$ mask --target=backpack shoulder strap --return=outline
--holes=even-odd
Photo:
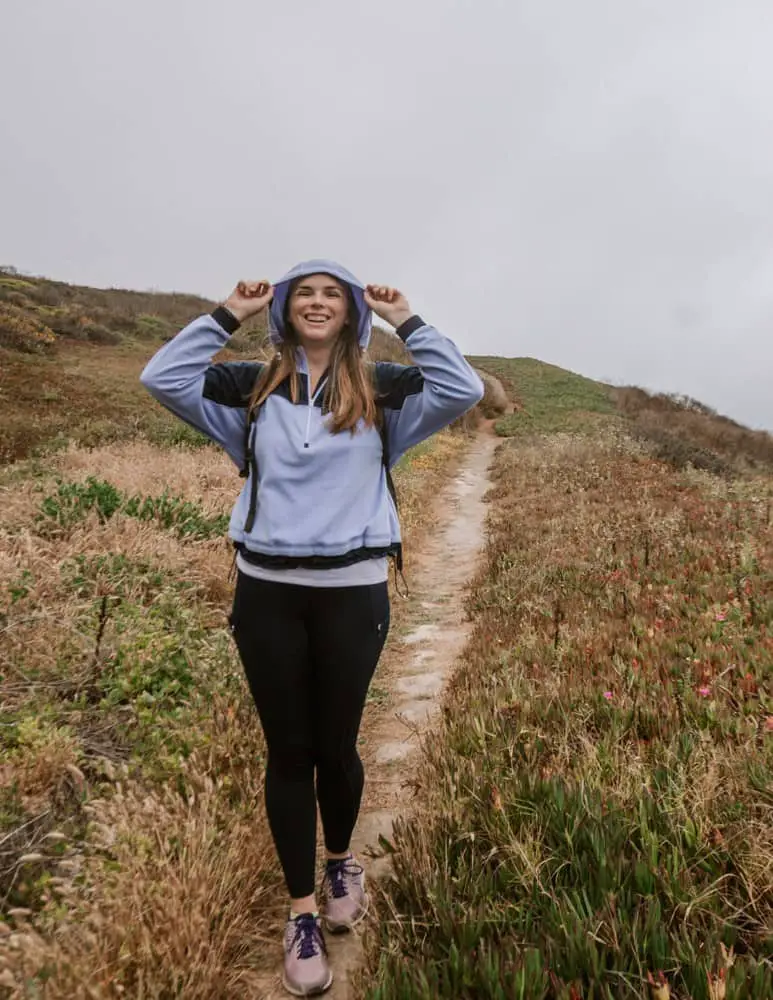
[[[383,398],[382,387],[379,383],[379,369],[376,362],[369,362],[368,367],[370,371],[377,409],[377,422],[382,444],[382,459],[388,490],[396,509],[399,509],[396,491],[391,472],[390,454],[386,413],[382,402]]]
[[[243,465],[240,475],[245,478],[252,474],[250,481],[250,501],[244,528],[245,532],[250,532],[253,528],[257,510],[258,488],[258,471],[252,439],[255,425],[262,407],[265,403],[265,398],[258,406],[248,407],[245,423],[243,446]],[[276,357],[270,364],[274,366],[277,362]]]
[[[396,508],[399,512],[399,506],[395,487],[391,472],[390,461],[390,456],[386,416],[384,410],[379,406],[378,424],[382,445],[382,459],[388,490]]]
[[[245,427],[244,444],[244,465],[240,473],[241,477],[248,477],[252,468],[252,474],[250,482],[250,499],[247,517],[245,521],[244,529],[247,533],[252,530],[257,512],[258,480],[257,464],[251,440],[254,425],[256,421],[260,407],[254,407],[248,411]]]
[[[254,411],[248,408],[246,415],[243,439],[243,462],[239,474],[241,478],[246,478],[249,474],[250,464],[252,460],[250,445],[250,439],[252,424],[255,419]]]
[[[378,416],[377,420],[382,444],[382,461],[385,473],[387,487],[399,517],[399,505],[395,486],[391,472],[390,463],[390,456],[386,416],[383,408],[378,405]],[[403,572],[403,554],[402,545],[399,544],[393,554],[393,563],[395,571],[395,592],[401,597],[407,597],[409,593],[408,585]],[[398,580],[398,573],[404,584],[406,589],[404,593],[400,591]]]

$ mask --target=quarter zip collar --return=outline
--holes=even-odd
[[[306,377],[307,390],[311,387],[310,373],[308,359],[304,350],[301,346],[296,349],[296,364],[298,372]],[[330,371],[330,364],[324,370],[321,375],[317,386],[314,392],[315,399],[316,398],[319,388],[328,378]],[[308,392],[307,399],[310,399],[312,393]]]
[[[301,347],[297,347],[295,352],[296,356],[296,365],[299,372],[305,375],[309,375],[308,361],[304,349]]]
[[[312,414],[318,397],[324,390],[327,383],[328,376],[326,371],[321,377],[313,395],[311,392],[311,377],[308,371],[305,373],[307,382],[307,413],[306,432],[304,442],[304,449],[308,449],[310,445],[310,434]]]
[[[330,369],[329,367],[323,372],[313,393],[311,389],[311,377],[306,353],[302,347],[297,347],[296,354],[297,371],[305,378],[307,394],[307,413],[306,428],[303,445],[304,449],[308,449],[310,445],[310,438],[312,414],[317,400],[327,385]]]
[[[296,364],[298,372],[304,375],[308,375],[310,373],[307,355],[302,347],[296,347]],[[328,375],[330,370],[330,364],[324,370],[319,382]]]

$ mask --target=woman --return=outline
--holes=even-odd
[[[331,261],[315,260],[297,266],[272,288],[267,282],[241,282],[221,307],[191,323],[153,357],[142,375],[142,382],[165,407],[224,447],[247,478],[231,517],[229,533],[236,547],[237,579],[230,624],[265,736],[268,751],[265,789],[266,811],[291,900],[284,942],[284,984],[297,997],[323,992],[332,982],[322,930],[347,931],[364,917],[368,904],[363,871],[349,850],[363,789],[363,767],[355,747],[366,695],[389,628],[388,557],[401,561],[400,530],[387,471],[407,450],[458,418],[480,400],[484,386],[453,343],[413,313],[404,295],[392,288],[361,284],[351,273]],[[238,326],[270,305],[269,332],[278,353],[270,363],[210,363]],[[412,352],[416,366],[365,362],[364,353],[370,337],[372,312],[393,326]],[[321,912],[315,897],[316,806],[320,811],[327,854]]]

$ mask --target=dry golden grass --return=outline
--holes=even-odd
[[[228,512],[243,484],[238,477],[238,470],[224,452],[213,447],[202,450],[168,449],[164,451],[164,461],[159,461],[159,449],[150,447],[146,441],[135,440],[119,443],[109,449],[89,451],[72,446],[65,452],[52,458],[51,471],[70,480],[84,480],[89,476],[102,477],[127,493],[159,494],[166,489],[170,493],[183,495],[190,499],[200,499],[207,510]]]
[[[116,781],[105,799],[92,798],[86,808],[89,819],[88,851],[80,861],[79,878],[89,883],[88,897],[73,882],[59,884],[52,892],[61,899],[57,914],[44,912],[35,920],[17,919],[15,932],[5,938],[10,960],[6,968],[18,982],[23,976],[38,981],[42,968],[52,969],[43,994],[50,998],[89,997],[238,997],[248,991],[270,941],[262,940],[262,913],[280,890],[267,825],[261,809],[260,767],[244,768],[249,781],[239,792],[245,797],[239,810],[230,807],[221,776],[211,778],[216,761],[196,761],[183,770],[187,795],[161,787],[149,788],[133,780]],[[245,732],[226,708],[218,735],[224,746],[234,745],[241,754],[259,753],[251,723]]]
[[[158,448],[147,441],[127,441],[89,451],[73,446],[52,457],[47,468],[14,469],[0,489],[0,632],[3,680],[0,791],[0,996],[62,998],[171,997],[211,1000],[248,995],[264,963],[274,963],[286,903],[262,806],[263,744],[257,721],[225,623],[231,597],[231,549],[221,536],[191,542],[162,527],[117,513],[102,522],[94,511],[55,534],[41,534],[34,519],[58,480],[83,483],[93,475],[127,492],[153,496],[167,490],[197,501],[210,515],[228,512],[242,483],[230,461],[217,449]],[[430,500],[466,443],[463,435],[444,433],[406,458],[396,471],[409,574],[411,553],[431,517]]]

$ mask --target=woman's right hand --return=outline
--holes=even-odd
[[[263,280],[259,281],[240,281],[236,287],[223,304],[240,323],[258,315],[272,300],[274,291],[269,281]]]

